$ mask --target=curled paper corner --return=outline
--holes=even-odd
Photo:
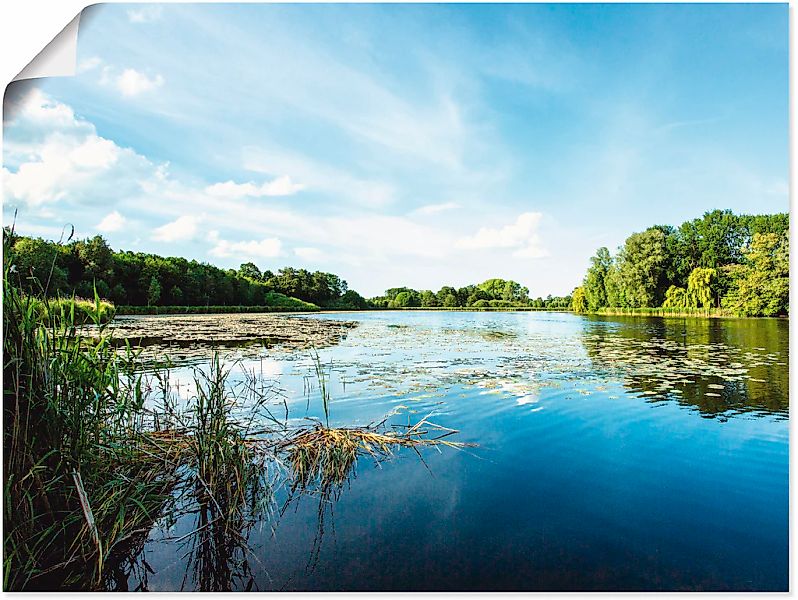
[[[81,11],[24,67],[11,82],[37,78],[63,76],[72,76],[76,75],[77,51],[77,41],[80,22],[83,11]]]

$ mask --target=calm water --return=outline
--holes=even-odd
[[[434,412],[433,421],[460,430],[457,440],[478,443],[478,448],[422,451],[428,470],[412,450],[378,466],[364,459],[335,502],[321,505],[317,496],[296,497],[282,516],[276,514],[249,532],[250,557],[244,562],[224,559],[216,574],[237,589],[284,590],[786,590],[788,586],[788,325],[786,321],[584,317],[562,313],[379,312],[306,316],[360,321],[342,344],[320,351],[323,362],[331,364],[331,425],[364,425],[390,415],[390,422],[408,423]],[[124,586],[166,590],[214,586],[191,576],[184,546],[174,540],[196,529],[196,520],[185,517],[153,531]],[[313,366],[308,355],[264,351],[264,357],[242,362],[278,382],[293,417],[322,414],[318,397],[306,393]],[[190,387],[186,370],[176,369],[172,377]],[[276,506],[285,501],[285,491],[277,491]]]

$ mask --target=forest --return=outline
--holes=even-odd
[[[17,235],[7,230],[24,291],[51,296],[93,298],[96,294],[128,312],[181,312],[187,308],[217,312],[239,309],[315,310],[319,308],[342,310],[434,308],[512,309],[517,308],[572,310],[583,313],[660,309],[663,313],[700,311],[740,316],[777,316],[789,314],[789,214],[736,215],[729,210],[715,210],[678,226],[658,225],[630,235],[614,255],[604,246],[592,257],[583,281],[570,295],[529,298],[529,289],[516,281],[497,278],[461,287],[445,285],[436,292],[405,287],[389,288],[383,295],[368,299],[349,289],[346,281],[333,273],[285,267],[273,272],[248,261],[237,269],[224,269],[196,260],[138,252],[113,250],[101,236],[61,243]]]
[[[556,297],[550,295],[545,298],[531,299],[527,288],[515,281],[498,278],[491,278],[479,284],[473,284],[458,288],[444,285],[437,293],[430,290],[417,290],[405,287],[390,288],[381,296],[372,298],[368,301],[376,308],[412,308],[416,307],[431,308],[453,308],[466,307],[479,309],[490,308],[519,308],[524,307],[568,310],[571,304],[571,296]]]
[[[770,215],[735,215],[731,210],[714,210],[677,227],[657,225],[629,236],[613,256],[604,246],[592,258],[582,283],[572,294],[572,307],[575,312],[608,312],[614,309],[642,309],[659,307],[668,311],[711,310],[715,313],[739,316],[784,316],[789,312],[789,216],[786,212]]]
[[[305,310],[319,307],[355,309],[368,307],[366,301],[335,274],[286,267],[275,272],[261,270],[251,262],[242,264],[239,269],[224,269],[194,260],[130,251],[114,251],[101,236],[60,244],[37,238],[18,236],[6,230],[15,255],[16,268],[20,274],[24,290],[35,295],[44,292],[49,296],[73,296],[93,299],[95,288],[98,296],[122,307],[273,307]]]

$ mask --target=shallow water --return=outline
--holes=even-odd
[[[378,466],[364,459],[335,502],[320,506],[318,497],[302,497],[249,533],[250,554],[245,564],[216,565],[238,590],[786,590],[788,585],[788,321],[586,317],[563,313],[491,313],[399,311],[306,316],[359,321],[341,343],[318,352],[331,371],[331,425],[365,425],[390,415],[390,423],[411,423],[432,412],[434,422],[460,430],[456,440],[477,443],[477,448],[421,451],[427,467],[409,450]],[[197,526],[185,517],[154,530],[124,585],[154,590],[208,587],[187,574],[186,550],[174,541]],[[321,403],[309,388],[314,368],[307,351],[281,352],[265,349],[258,359],[247,352],[238,368],[254,369],[277,382],[293,418],[322,415]],[[175,368],[171,377],[190,395],[191,380],[185,368]],[[277,506],[286,498],[277,491]]]

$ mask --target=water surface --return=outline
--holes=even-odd
[[[298,318],[357,320],[358,324],[340,344],[320,350],[321,360],[331,368],[331,425],[363,425],[389,417],[389,423],[414,422],[432,412],[432,421],[460,430],[458,440],[477,443],[477,449],[422,451],[425,466],[412,451],[379,465],[363,460],[336,500],[324,505],[314,496],[296,498],[282,516],[276,514],[249,533],[251,555],[245,564],[224,565],[234,589],[287,590],[786,590],[788,586],[788,326],[787,320],[686,319],[587,317],[563,313],[493,313],[396,311],[303,316]],[[186,517],[154,530],[125,585],[160,591],[204,586],[190,576],[184,550],[174,540],[192,531],[196,524]],[[258,371],[277,382],[294,419],[322,414],[321,404],[312,392],[313,366],[307,351],[281,352],[265,349],[258,358],[247,352],[239,367]],[[190,394],[191,383],[185,368],[176,368],[171,375]],[[276,506],[285,501],[285,491],[277,491]]]

